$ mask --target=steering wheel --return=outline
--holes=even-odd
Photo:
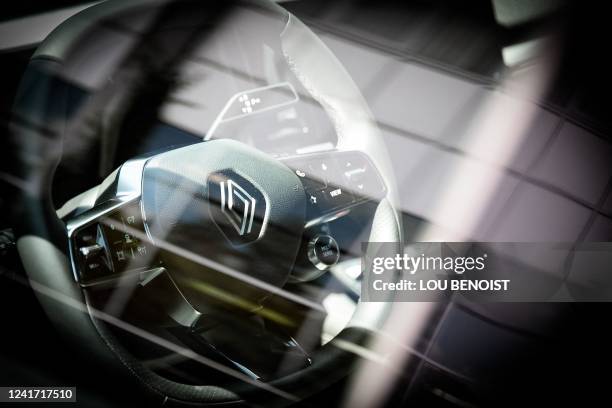
[[[390,304],[358,302],[348,325],[329,342],[307,353],[293,337],[267,328],[261,321],[275,321],[270,303],[322,310],[315,300],[287,290],[285,286],[316,280],[350,257],[350,250],[328,230],[329,224],[354,217],[364,221],[369,242],[401,242],[401,228],[394,207],[395,187],[383,142],[360,92],[334,56],[310,30],[280,6],[265,2],[105,1],[67,20],[44,41],[32,58],[16,101],[13,134],[20,166],[17,176],[24,180],[19,217],[18,249],[31,284],[49,317],[74,344],[75,349],[134,380],[155,399],[169,403],[237,403],[275,397],[291,402],[313,394],[347,375],[357,359],[353,345],[365,345],[370,334],[382,326]],[[101,127],[107,130],[136,112],[144,90],[183,62],[197,46],[210,44],[219,25],[236,26],[236,18],[246,25],[271,32],[290,80],[260,87],[253,91],[234,95],[199,143],[149,152],[126,160],[99,184],[68,201],[58,210],[53,202],[52,188],[58,163],[68,154],[91,154],[91,144],[100,138]],[[226,135],[236,130],[238,115],[256,123],[269,106],[249,116],[259,100],[297,97],[319,107],[330,118],[338,142],[330,149],[275,156]],[[180,381],[145,364],[118,332],[127,332],[181,356],[208,365],[234,380],[221,385]],[[257,333],[247,343],[263,336],[264,350],[282,343],[282,354],[297,355],[298,365],[271,376],[260,365],[223,348],[213,332],[219,329],[238,338]],[[172,326],[173,340],[113,313],[113,305],[143,301],[159,328]],[[74,88],[84,89],[85,97],[74,97]],[[120,41],[117,33],[130,34]]]

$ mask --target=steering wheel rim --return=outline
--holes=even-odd
[[[65,229],[52,204],[50,188],[55,169],[61,156],[61,139],[36,137],[35,143],[19,146],[24,158],[20,176],[28,182],[22,200],[18,245],[26,271],[48,316],[67,333],[76,334],[73,338],[79,346],[86,344],[105,365],[126,367],[154,396],[198,403],[240,402],[244,395],[257,399],[249,390],[241,390],[238,394],[216,386],[191,386],[171,381],[143,367],[114,337],[91,309],[85,311],[80,305],[89,305],[86,293],[74,282],[70,267]],[[392,174],[385,160],[386,155],[370,113],[359,92],[335,59],[322,43],[316,45],[314,52],[323,53],[322,63],[316,65],[316,70],[338,74],[321,76],[316,72],[305,72],[306,62],[313,55],[295,53],[297,47],[303,46],[303,36],[310,32],[300,22],[279,7],[266,4],[266,7],[287,16],[285,51],[292,54],[293,67],[302,67],[299,76],[307,82],[306,88],[314,94],[329,113],[336,116],[334,123],[345,123],[340,127],[338,149],[358,148],[368,152],[389,187],[387,198],[380,203],[377,209],[370,238],[371,242],[401,242],[401,228],[393,205],[395,192]],[[64,57],[88,26],[135,6],[121,1],[110,1],[101,5],[90,8],[64,23],[38,49],[33,59],[21,90],[17,105],[31,96],[30,92],[35,91],[39,105],[34,107],[33,121],[51,124],[51,133],[62,136],[65,130],[64,112],[57,111],[62,99],[68,97],[55,85],[56,74],[63,72]],[[324,386],[320,380],[322,374],[330,380],[329,373],[345,374],[338,366],[353,363],[354,355],[336,346],[338,340],[362,345],[367,339],[369,331],[378,329],[388,309],[388,303],[361,303],[346,329],[332,342],[321,349],[322,357],[312,366],[302,371],[271,382],[270,386],[301,397],[316,391]],[[136,6],[157,6],[166,2],[140,1]],[[27,161],[28,156],[41,158],[33,163]],[[40,72],[48,74],[42,81],[41,87]],[[339,81],[346,86],[338,86]],[[324,79],[311,81],[318,77]]]

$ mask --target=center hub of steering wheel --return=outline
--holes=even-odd
[[[195,255],[190,258],[189,266],[182,256],[179,265],[169,266],[168,271],[189,299],[201,296],[203,282],[225,290],[241,283],[239,277],[248,277],[252,283],[253,278],[265,285],[283,286],[287,280],[300,247],[305,221],[306,197],[299,179],[288,167],[259,151],[232,140],[215,140],[185,147],[154,156],[144,166],[142,188],[142,209],[146,228],[151,239],[162,248],[169,248],[171,253],[187,251]],[[239,288],[240,293],[252,293],[252,301],[268,294],[263,290],[256,290],[249,284]],[[173,264],[172,256],[168,256],[167,264]],[[215,270],[214,264],[225,266]]]
[[[208,177],[208,194],[211,217],[228,241],[235,245],[243,245],[257,240],[265,235],[268,215],[268,205],[266,197],[256,185],[251,181],[232,170],[223,170],[212,174]]]

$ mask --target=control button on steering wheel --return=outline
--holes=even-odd
[[[319,270],[324,270],[334,265],[338,262],[340,255],[340,249],[335,239],[328,235],[319,235],[310,241],[308,247],[308,257],[312,264]]]

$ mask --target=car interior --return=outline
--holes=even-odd
[[[610,30],[604,5],[547,0],[376,1],[370,0],[134,0],[130,1],[28,0],[2,7],[0,14],[0,323],[0,388],[72,387],[77,396],[66,406],[210,406],[469,407],[568,404],[586,406],[604,405],[609,398],[605,368],[612,360],[607,322],[612,298],[612,150],[611,81],[605,60]],[[510,275],[517,287],[512,299],[449,295],[412,301],[389,291],[373,297],[367,263],[372,253],[421,254],[428,243],[489,248],[487,263]]]

